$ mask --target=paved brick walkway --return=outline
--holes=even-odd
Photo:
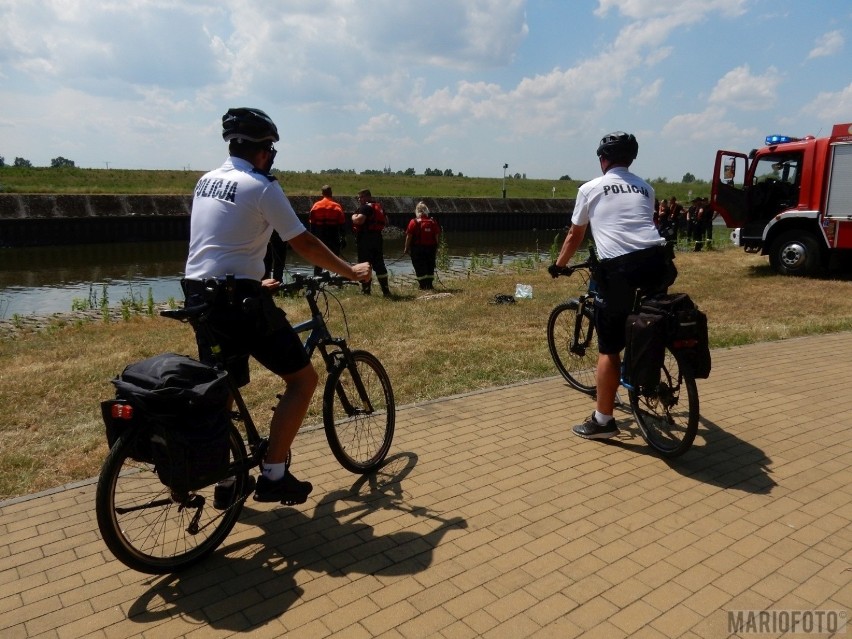
[[[152,577],[129,571],[111,557],[98,536],[93,510],[94,484],[89,482],[0,504],[0,637],[170,637],[187,636],[414,637],[728,637],[728,610],[852,610],[852,333],[715,351],[712,379],[700,382],[702,424],[694,448],[675,464],[651,455],[628,418],[628,427],[616,444],[580,440],[568,432],[592,410],[591,401],[553,378],[401,408],[390,464],[375,478],[361,479],[337,467],[320,431],[299,434],[296,466],[316,484],[315,497],[299,509],[249,502],[240,522],[222,548],[206,563],[178,576]]]

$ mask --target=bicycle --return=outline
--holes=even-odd
[[[123,423],[123,431],[111,447],[100,473],[95,497],[97,519],[102,538],[114,556],[131,569],[152,574],[177,572],[200,562],[216,550],[233,528],[254,485],[250,471],[261,465],[269,440],[261,436],[235,381],[224,375],[236,407],[229,417],[227,463],[198,479],[186,489],[172,489],[162,483],[149,450],[156,437],[163,435],[149,418],[123,398],[102,401],[102,413],[108,432],[112,424]],[[381,466],[390,449],[395,428],[395,403],[389,376],[377,358],[364,350],[351,350],[345,338],[331,336],[318,300],[325,297],[327,285],[340,286],[350,281],[325,273],[319,276],[293,275],[293,281],[280,287],[286,293],[303,292],[312,316],[293,327],[299,334],[306,334],[303,345],[310,357],[318,349],[328,372],[324,388],[322,408],[324,430],[333,455],[344,468],[358,474],[370,474]],[[162,316],[191,324],[216,342],[213,333],[206,321],[214,305],[209,301],[197,306],[160,312]],[[214,346],[218,370],[224,367],[218,347]],[[216,280],[208,284],[210,300],[215,296]],[[240,422],[246,434],[245,440],[234,422]],[[246,299],[242,304],[250,306],[258,300]]]
[[[623,363],[621,383],[627,391],[630,408],[637,422],[641,436],[651,448],[664,457],[673,458],[680,456],[690,448],[697,433],[699,414],[699,399],[695,377],[687,363],[667,345],[658,386],[651,388],[635,388],[625,383]],[[587,261],[559,269],[559,275],[570,275],[577,271],[584,272],[588,279],[587,292],[557,305],[550,313],[547,326],[547,340],[550,353],[560,374],[575,389],[595,398],[596,392],[595,376],[598,357],[598,350],[594,327],[595,283],[591,273],[597,262],[593,252]],[[645,297],[640,290],[636,297],[634,312],[640,308]]]

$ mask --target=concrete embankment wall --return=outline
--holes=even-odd
[[[191,197],[162,195],[38,195],[0,194],[0,247],[37,246],[116,242],[183,240],[188,237]],[[392,225],[404,228],[412,217],[416,203],[422,199],[447,231],[484,231],[544,229],[557,229],[567,226],[574,201],[568,199],[458,198],[376,197],[382,204]],[[308,211],[317,198],[309,196],[291,196],[290,200],[299,216],[306,222]],[[358,203],[355,197],[337,198],[348,214],[354,212]]]

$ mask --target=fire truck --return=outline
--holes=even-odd
[[[798,138],[781,135],[767,135],[764,146],[747,154],[717,150],[710,201],[732,232],[732,241],[746,251],[768,255],[771,268],[779,274],[813,276],[852,256],[852,123],[834,125],[831,136],[820,138],[809,136]]]

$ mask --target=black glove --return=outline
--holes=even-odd
[[[551,277],[555,279],[559,276],[561,272],[561,268],[559,267],[554,263],[549,266],[547,270]]]

